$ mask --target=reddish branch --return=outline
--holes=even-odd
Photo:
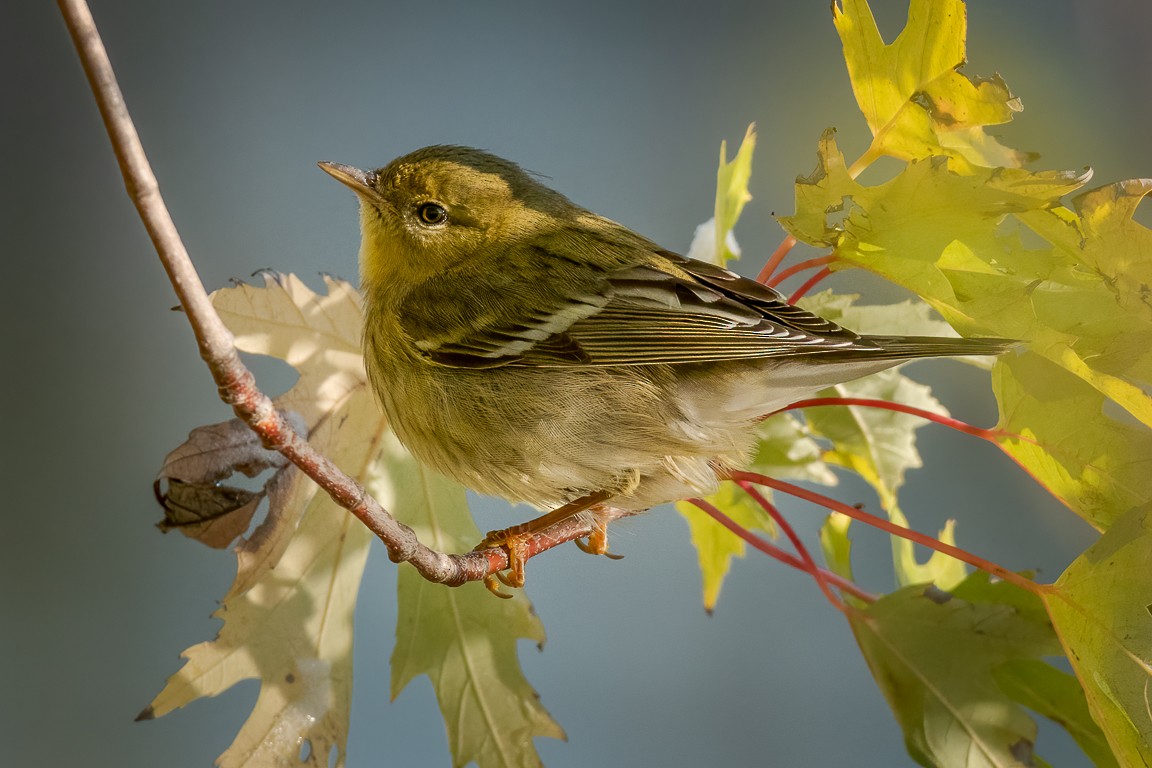
[[[320,486],[339,505],[351,512],[385,543],[394,562],[409,562],[428,580],[455,586],[508,567],[506,551],[493,549],[459,555],[444,554],[420,544],[412,530],[395,519],[353,479],[317,451],[280,416],[270,399],[259,390],[253,376],[238,357],[233,336],[216,313],[184,246],[164,202],[93,19],[85,0],[59,0],[59,5],[95,97],[121,169],[129,195],[135,205],[193,329],[202,356],[218,386],[222,400],[232,406],[234,412],[258,434],[266,446],[280,452]],[[589,534],[589,525],[570,520],[536,536],[527,544],[527,557]]]
[[[768,287],[776,287],[794,275],[799,273],[807,269],[828,265],[836,261],[839,258],[833,254],[814,258],[799,262],[785,269],[778,274],[770,278],[767,282]]]
[[[831,275],[831,268],[826,266],[814,274],[793,293],[788,299],[789,304],[794,304],[820,282]]]
[[[959,560],[1030,592],[1039,593],[1043,588],[1029,579],[972,553],[929,536],[895,524],[890,521],[826,496],[788,482],[777,480],[761,474],[742,471],[731,471],[728,479],[762,485],[814,503],[886,532],[906,539]]]
[[[818,566],[801,540],[792,527],[775,506],[751,483],[744,481],[738,481],[739,486],[763,509],[768,513],[788,538],[803,562],[804,570],[810,574],[831,604],[839,610],[844,611],[844,605],[831,589],[822,569]]]
[[[799,558],[788,553],[749,531],[705,499],[694,498],[687,501],[696,506],[755,549],[795,569],[811,573],[807,565]],[[863,590],[852,582],[828,570],[817,568],[821,576],[826,582],[847,593],[867,602],[875,602],[875,596]]]
[[[793,235],[787,235],[773,254],[767,261],[757,277],[758,281],[766,284],[772,275],[798,241]]]

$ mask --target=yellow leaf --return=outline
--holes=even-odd
[[[1007,433],[997,440],[1001,447],[1052,493],[1097,529],[1106,530],[1121,513],[1152,498],[1152,436],[1147,429],[1117,421],[1104,413],[1105,397],[1086,383],[1034,353],[999,360],[993,370],[993,385],[1002,415],[998,427]]]
[[[714,252],[717,257],[714,261],[722,266],[729,260],[738,256],[728,245],[728,238],[746,203],[752,199],[747,187],[751,173],[751,163],[756,141],[755,127],[753,123],[748,128],[736,155],[730,163],[727,159],[727,143],[722,141],[720,152],[720,160],[717,175],[717,187],[714,216]]]
[[[945,154],[975,165],[1020,167],[1029,157],[1005,147],[983,132],[982,127],[1008,122],[1022,107],[999,76],[972,80],[957,71],[966,61],[966,9],[962,0],[912,0],[906,25],[894,42],[885,45],[866,0],[844,0],[833,4],[834,23],[839,33],[855,97],[874,136],[868,159],[884,154],[907,160]]]
[[[677,510],[685,519],[689,526],[692,541],[697,551],[703,582],[703,602],[705,610],[711,613],[714,609],[733,557],[743,557],[746,549],[745,542],[692,503],[683,500],[675,505]],[[734,483],[726,482],[721,484],[719,489],[705,499],[723,512],[748,531],[763,531],[775,538],[776,527],[766,512]]]
[[[219,764],[225,768],[267,765],[298,758],[307,742],[308,765],[327,766],[333,753],[339,766],[344,764],[350,705],[353,614],[359,584],[371,538],[369,531],[292,466],[281,470],[268,485],[269,515],[252,536],[238,547],[238,575],[215,615],[225,621],[217,638],[185,650],[186,665],[169,680],[145,713],[157,717],[196,699],[216,695],[245,679],[258,678],[262,683],[255,707]],[[214,293],[213,302],[237,337],[238,347],[251,353],[276,355],[291,362],[302,373],[296,385],[276,402],[303,416],[311,443],[356,478],[364,480],[375,471],[383,422],[366,385],[358,351],[360,299],[348,284],[328,279],[326,296],[315,294],[294,277],[267,273],[264,288],[247,285]]]

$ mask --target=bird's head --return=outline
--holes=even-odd
[[[495,256],[578,215],[580,209],[511,162],[483,151],[464,147],[437,145],[414,151],[377,170],[365,171],[351,166],[327,162],[318,163],[322,169],[354,190],[360,199],[362,236],[361,259],[362,280],[367,285],[401,280],[416,281],[426,280],[473,258]]]

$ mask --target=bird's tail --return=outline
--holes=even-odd
[[[876,360],[985,355],[998,355],[1020,344],[1018,340],[995,338],[963,338],[900,336],[870,336],[862,338],[878,347],[873,350],[860,350],[850,356],[857,358],[868,358]]]

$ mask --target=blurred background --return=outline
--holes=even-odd
[[[545,175],[566,195],[677,250],[686,250],[696,225],[711,216],[719,143],[736,144],[752,120],[760,126],[750,202],[736,231],[752,274],[783,236],[772,216],[792,211],[792,180],[814,168],[817,136],[831,125],[850,160],[869,138],[852,98],[827,0],[782,2],[378,3],[94,1],[93,10],[170,209],[210,290],[265,267],[299,274],[316,288],[320,271],[355,280],[358,237],[354,197],[314,167],[323,158],[372,168],[421,145],[448,142],[484,147]],[[228,419],[161,268],[128,199],[88,88],[54,4],[15,2],[0,6],[0,71],[4,100],[0,200],[6,417],[0,569],[0,741],[7,765],[206,766],[227,747],[256,698],[255,681],[150,723],[131,722],[180,664],[176,654],[218,631],[210,615],[234,575],[234,557],[158,531],[150,484],[163,456],[197,425]],[[911,765],[898,730],[844,623],[807,578],[759,556],[736,562],[714,616],[700,607],[700,578],[683,520],[668,508],[614,527],[619,562],[589,558],[566,546],[532,562],[529,592],[550,636],[545,649],[522,644],[523,669],[570,740],[536,742],[547,765]],[[1041,153],[1037,168],[1096,168],[1095,184],[1152,173],[1149,141],[1152,7],[1140,0],[1057,0],[1036,4],[972,1],[969,14],[969,74],[1002,73],[1026,107],[1014,124],[993,130],[1013,146]],[[959,544],[1014,569],[1032,568],[1051,581],[1093,538],[1084,524],[1054,503],[992,446],[940,429],[920,432],[926,467],[910,474],[902,505],[918,529],[935,532],[949,516],[959,519]],[[389,704],[387,662],[393,636],[395,568],[377,547],[363,581],[356,630],[356,675],[348,766],[449,765],[444,729],[426,678]],[[909,369],[962,418],[987,426],[996,416],[981,373],[966,366],[932,362]],[[892,589],[888,541],[872,531],[856,530],[858,572],[869,589]],[[1062,733],[1044,725],[1036,751],[1057,766],[1088,765]],[[850,272],[829,283],[875,302],[900,298],[875,280]],[[874,8],[889,41],[903,25],[906,2],[875,1]],[[477,505],[485,529],[513,523],[526,514],[486,500]],[[257,362],[259,381],[274,394],[292,382],[283,366]],[[784,501],[785,511],[812,540],[819,511]],[[834,493],[846,502],[877,505],[867,488],[846,479]]]

